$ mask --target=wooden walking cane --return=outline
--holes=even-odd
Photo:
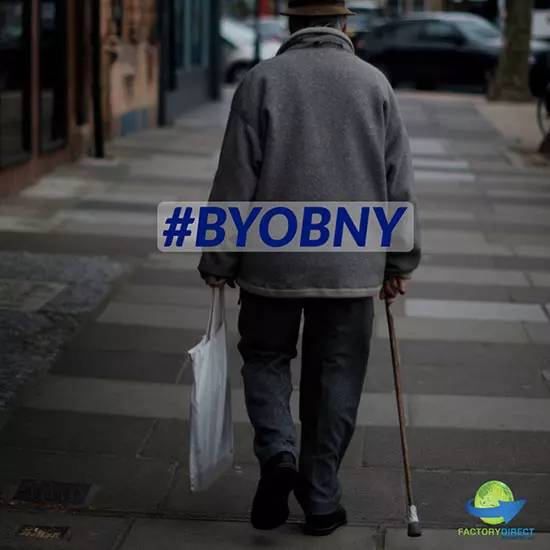
[[[422,534],[416,507],[414,503],[412,487],[412,479],[406,435],[405,418],[401,383],[399,359],[394,323],[388,298],[386,297],[385,302],[393,370],[396,397],[399,421],[400,433],[405,477],[407,496],[407,533],[409,537],[418,537]]]

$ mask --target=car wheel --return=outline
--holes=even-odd
[[[243,63],[239,63],[232,66],[228,72],[227,81],[230,84],[236,84],[240,83],[251,67],[250,65]]]

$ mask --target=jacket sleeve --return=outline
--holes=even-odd
[[[223,141],[218,167],[209,198],[209,202],[250,202],[255,195],[257,183],[261,169],[262,157],[260,142],[256,132],[236,109],[232,108],[229,117]],[[215,252],[203,252],[198,269],[203,278],[209,275],[221,278],[235,279],[238,273],[240,253],[217,251]]]
[[[388,252],[386,258],[385,277],[397,276],[403,278],[410,278],[413,271],[418,267],[421,257],[420,228],[416,196],[413,191],[414,173],[411,150],[409,140],[396,98],[392,90],[390,90],[387,117],[385,156],[387,191],[388,201],[411,202],[414,207],[414,246],[410,252]]]

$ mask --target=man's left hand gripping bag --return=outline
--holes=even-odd
[[[207,489],[226,471],[234,464],[234,444],[232,418],[231,393],[229,378],[226,334],[224,292],[224,288],[215,288],[212,292],[212,301],[206,333],[201,342],[189,351],[194,377],[190,402],[190,487],[192,492],[199,492]]]

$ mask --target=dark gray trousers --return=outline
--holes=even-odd
[[[266,298],[241,291],[241,307],[239,316],[240,350],[244,364],[242,371],[247,411],[255,432],[254,450],[261,466],[277,453],[287,451],[297,456],[294,425],[290,409],[290,398],[292,391],[290,363],[296,357],[302,311],[304,318],[300,391],[300,408],[301,436],[299,460],[300,478],[295,494],[306,514],[328,514],[334,512],[341,498],[341,489],[338,479],[338,470],[353,435],[366,372],[373,322],[373,298],[319,299]]]

